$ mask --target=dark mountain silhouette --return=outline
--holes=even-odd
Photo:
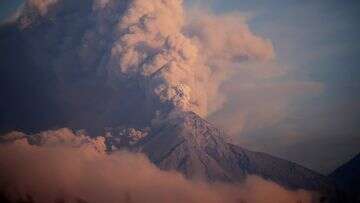
[[[360,202],[360,154],[356,156],[348,162],[341,166],[329,175],[330,178],[334,180],[339,188],[343,191],[344,191],[347,197],[349,202],[353,202],[357,203]]]

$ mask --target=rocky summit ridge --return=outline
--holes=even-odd
[[[239,146],[228,143],[224,132],[196,114],[191,112],[183,112],[168,118],[153,125],[150,131],[146,132],[146,136],[135,144],[131,145],[131,150],[142,152],[146,154],[153,163],[163,170],[174,170],[180,172],[190,179],[197,180],[204,180],[210,182],[223,182],[238,183],[244,181],[247,176],[251,175],[255,175],[271,181],[275,182],[284,187],[292,190],[301,189],[312,191],[318,191],[324,194],[335,194],[335,188],[330,179],[318,173],[292,162],[278,158],[265,153],[251,151]],[[112,139],[117,138],[114,134]]]

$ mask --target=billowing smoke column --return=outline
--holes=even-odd
[[[118,40],[112,46],[110,61],[107,67],[111,74],[118,74],[123,77],[137,80],[145,90],[149,98],[150,103],[160,103],[182,111],[192,111],[204,116],[221,105],[222,100],[218,93],[219,87],[231,65],[249,59],[271,59],[273,55],[272,45],[267,41],[253,35],[245,24],[240,19],[236,20],[236,16],[213,16],[204,12],[197,13],[197,17],[192,21],[186,19],[182,0],[155,0],[151,1],[145,0],[132,0],[126,12],[117,25]]]
[[[56,126],[88,129],[98,132],[107,126],[122,125],[149,126],[149,121],[153,120],[155,112],[165,115],[173,110],[182,111],[192,111],[204,117],[221,108],[226,99],[224,94],[220,93],[221,85],[232,73],[240,69],[244,61],[255,60],[270,60],[274,58],[274,51],[271,43],[267,40],[257,36],[250,31],[244,18],[238,13],[215,15],[208,11],[185,9],[182,0],[88,0],[84,1],[62,0],[28,0],[12,19],[14,24],[19,30],[16,36],[9,34],[6,47],[1,50],[5,66],[1,76],[2,97],[9,98],[0,108],[4,115],[0,127],[10,131],[20,126],[29,132],[34,132]],[[34,109],[48,107],[44,112],[49,115],[34,117]],[[29,73],[19,80],[19,71]],[[9,90],[8,86],[18,88],[17,92]],[[24,112],[30,118],[23,119]],[[19,57],[24,60],[12,60]],[[14,112],[18,112],[13,120]],[[8,52],[12,47],[14,52]]]
[[[114,114],[122,113],[127,122],[134,113],[135,120],[143,119],[145,112],[136,113],[141,109],[133,98],[144,98],[133,94],[146,94],[146,104],[162,113],[173,111],[193,111],[203,116],[221,107],[224,98],[219,93],[219,88],[224,79],[245,60],[268,60],[274,58],[273,47],[269,42],[252,34],[240,16],[232,14],[228,15],[216,16],[204,11],[191,12],[191,18],[187,17],[182,0],[28,0],[15,20],[23,41],[16,41],[20,47],[30,52],[29,61],[36,61],[31,65],[5,67],[14,71],[0,79],[21,84],[19,94],[31,92],[30,97],[24,97],[22,105],[34,111],[24,111],[16,105],[19,100],[17,97],[2,108],[2,113],[12,105],[11,110],[18,109],[21,123],[24,115],[41,112],[49,112],[50,116],[44,115],[42,119],[46,121],[53,117],[60,118],[71,124],[68,120],[73,119],[75,124],[70,126],[89,128],[102,122],[107,123],[125,124],[124,120],[119,119]],[[16,201],[20,200],[32,202],[158,202],[243,202],[258,203],[271,201],[283,203],[296,202],[311,202],[311,194],[304,191],[289,191],[274,183],[252,176],[243,184],[237,185],[211,184],[195,182],[186,179],[178,173],[161,171],[142,155],[126,152],[107,153],[104,137],[91,138],[81,132],[76,134],[66,128],[55,131],[47,131],[31,136],[20,133],[12,133],[4,136],[0,145],[0,201],[3,195],[10,200]],[[123,130],[131,144],[146,136],[143,132],[132,130]],[[117,84],[135,84],[141,88],[133,88],[131,93]],[[30,76],[38,76],[36,82],[40,81],[34,91],[28,91],[33,81]],[[49,101],[56,101],[55,107],[51,107],[52,112],[43,107]],[[22,78],[29,82],[23,83],[17,72],[23,72],[33,73]],[[7,124],[13,124],[13,111],[8,111],[6,115],[10,115]],[[48,129],[55,125],[51,123],[39,127]],[[54,124],[64,125],[55,119]],[[115,92],[112,87],[122,89]],[[29,123],[30,128],[34,128],[33,123]],[[9,83],[1,83],[5,87]],[[7,96],[13,96],[12,91]],[[63,119],[59,114],[65,114]],[[37,118],[29,117],[31,121]]]
[[[126,76],[139,81],[150,98],[178,109],[186,111],[193,111],[202,115],[206,114],[207,108],[207,96],[206,85],[210,80],[210,70],[203,64],[199,60],[199,49],[193,41],[182,33],[185,22],[184,13],[181,0],[159,1],[133,0],[118,25],[118,30],[119,38],[115,43],[111,51],[111,68],[115,65],[120,73]]]

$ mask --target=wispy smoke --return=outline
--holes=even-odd
[[[248,81],[244,80],[234,80],[227,83],[223,88],[224,92],[229,95],[229,99],[223,109],[212,115],[209,119],[227,131],[230,136],[233,137],[235,142],[238,142],[245,137],[239,136],[240,134],[253,131],[253,130],[265,128],[271,126],[276,126],[287,118],[290,106],[297,99],[303,97],[305,95],[314,97],[322,93],[324,88],[322,84],[317,82],[300,82],[296,81],[276,82],[269,83],[262,80],[253,79],[252,81]],[[254,73],[260,75],[262,73]]]
[[[92,139],[81,134],[76,135],[68,129],[63,129],[56,131],[49,131],[33,136],[29,136],[19,133],[12,133],[5,136],[6,143],[0,146],[0,184],[7,198],[12,200],[29,199],[42,203],[57,202],[64,200],[68,202],[92,202],[96,203],[109,202],[139,203],[146,202],[217,202],[247,202],[252,203],[275,202],[284,203],[311,202],[311,194],[304,191],[288,191],[276,184],[256,177],[249,177],[246,182],[240,185],[226,185],[218,183],[210,184],[186,180],[179,173],[160,171],[157,167],[150,163],[144,155],[125,152],[118,152],[110,155],[105,152],[104,142],[102,138]]]

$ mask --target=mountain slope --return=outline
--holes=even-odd
[[[265,153],[253,152],[245,149],[241,147],[229,144],[225,141],[223,132],[195,114],[193,113],[182,113],[182,114],[168,120],[154,127],[149,135],[141,142],[137,144],[137,148],[148,155],[151,160],[162,169],[167,170],[175,170],[181,172],[187,177],[193,179],[198,179],[210,181],[240,182],[244,180],[247,175],[256,175],[275,182],[287,188],[294,189],[304,189],[318,191],[328,191],[333,189],[329,180],[325,177],[319,174],[294,163],[274,157]]]
[[[329,177],[333,179],[336,183],[339,188],[346,192],[346,194],[348,197],[350,202],[360,202],[360,154],[356,156],[348,162],[343,165],[330,174]]]

